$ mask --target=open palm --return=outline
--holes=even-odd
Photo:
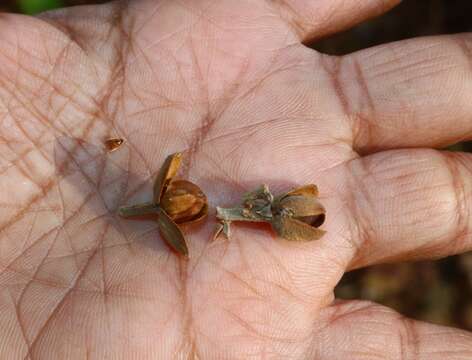
[[[338,58],[319,54],[300,43],[333,33],[386,10],[398,1],[310,0],[263,1],[201,0],[162,1],[140,0],[47,13],[37,19],[13,15],[0,15],[0,192],[0,358],[11,359],[467,359],[472,358],[472,336],[466,332],[412,321],[374,303],[334,301],[333,288],[346,270],[382,262],[447,256],[472,249],[472,156],[429,149],[472,138],[472,37],[468,35],[426,38],[391,44]],[[277,238],[268,227],[234,225],[232,240],[211,242],[215,205],[228,206],[264,182],[276,193],[309,183],[317,183],[327,212],[326,234],[320,241],[294,244]],[[182,176],[198,184],[208,196],[212,208],[208,224],[186,230],[191,259],[187,261],[173,254],[161,239],[155,222],[123,220],[116,215],[118,206],[151,200],[152,182],[167,154],[184,151]],[[107,153],[103,147],[104,138],[122,137],[127,141],[117,152]]]

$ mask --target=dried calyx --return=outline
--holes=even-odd
[[[275,232],[282,238],[292,241],[309,241],[316,240],[322,237],[326,232],[318,228],[324,223],[326,211],[318,199],[318,190],[316,185],[311,184],[293,190],[285,194],[274,197],[267,185],[263,185],[258,189],[245,195],[241,205],[233,208],[225,208],[217,207],[217,218],[221,221],[216,230],[215,239],[222,231],[229,239],[230,233],[230,222],[235,221],[264,222],[271,224]]]
[[[154,194],[153,201],[133,206],[121,207],[119,210],[119,214],[124,217],[140,217],[148,215],[157,215],[157,219],[161,233],[167,242],[174,250],[183,255],[188,256],[188,248],[182,232],[177,224],[186,224],[198,222],[206,217],[208,212],[207,198],[198,186],[186,180],[174,180],[181,163],[182,156],[179,152],[168,157],[161,169],[154,184]]]

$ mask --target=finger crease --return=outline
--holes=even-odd
[[[347,200],[348,204],[347,205],[351,212],[351,239],[355,249],[352,266],[356,263],[362,263],[362,258],[369,254],[369,250],[374,247],[373,242],[375,239],[375,231],[373,226],[366,219],[371,218],[375,218],[372,206],[365,206],[366,210],[360,209],[359,205],[360,199],[357,197],[361,197],[363,202],[368,205],[373,203],[368,189],[358,175],[354,177],[350,183]],[[362,161],[362,178],[368,178],[370,172]],[[373,216],[366,216],[365,214],[365,210],[370,211]],[[351,175],[355,172],[351,171]]]
[[[416,325],[414,320],[407,318],[402,318],[398,320],[400,321],[399,337],[400,355],[400,359],[404,360],[409,359],[418,359],[420,352],[420,339]]]
[[[456,214],[455,213],[456,223],[453,242],[452,252],[457,253],[463,251],[466,247],[467,236],[470,235],[470,221],[471,215],[470,206],[467,201],[466,186],[464,179],[461,173],[461,169],[459,168],[458,159],[454,154],[449,155],[445,155],[446,164],[451,177],[454,194]]]
[[[302,39],[305,37],[306,30],[306,26],[304,26],[302,21],[298,20],[300,16],[296,10],[284,0],[266,0],[266,2],[270,7],[276,8],[276,11],[282,21],[290,26],[296,33],[299,38]]]
[[[342,57],[320,56],[320,62],[324,70],[326,71],[330,78],[332,83],[332,86],[338,99],[344,114],[347,116],[351,113],[350,104],[343,85],[342,84],[340,74],[341,73]]]
[[[469,36],[465,37],[459,37],[457,41],[457,43],[461,49],[465,56],[470,68],[471,73],[472,71],[472,45],[470,39],[469,41]]]

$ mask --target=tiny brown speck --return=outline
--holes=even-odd
[[[108,152],[112,152],[116,150],[123,144],[124,140],[120,138],[112,138],[114,139],[109,139],[105,141],[105,147],[107,148]]]

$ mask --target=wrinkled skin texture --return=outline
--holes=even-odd
[[[410,320],[382,306],[360,301],[334,301],[333,288],[346,270],[377,263],[443,257],[472,249],[472,156],[432,149],[472,137],[472,37],[468,34],[417,39],[377,47],[339,58],[317,53],[301,44],[340,30],[385,11],[397,2],[392,0],[180,1],[133,1],[47,13],[37,18],[0,14],[0,359],[468,359],[472,358],[472,336],[467,332]],[[319,242],[289,243],[276,238],[268,227],[234,225],[232,241],[210,242],[214,221],[186,230],[191,259],[187,261],[176,256],[162,242],[155,222],[124,220],[115,215],[118,206],[152,200],[152,181],[167,155],[184,150],[182,176],[200,185],[212,205],[227,206],[239,201],[241,194],[267,182],[276,194],[307,183],[317,183],[327,213],[326,234]],[[104,138],[123,137],[127,142],[110,155],[103,147]]]

